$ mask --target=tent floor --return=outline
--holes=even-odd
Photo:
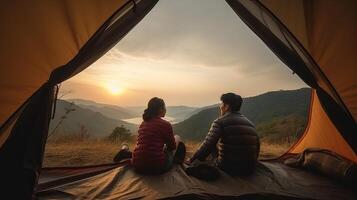
[[[262,161],[253,175],[244,177],[232,177],[222,172],[219,180],[212,182],[207,182],[188,176],[180,166],[174,166],[168,173],[153,176],[136,174],[129,166],[122,166],[114,164],[88,167],[68,168],[51,168],[43,169],[37,189],[37,193],[38,199],[166,199],[249,199],[321,199],[328,200],[337,199],[341,200],[346,199],[356,199],[357,195],[352,191],[337,183],[327,178],[298,169],[288,167],[276,161]]]

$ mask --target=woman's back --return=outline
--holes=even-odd
[[[143,121],[139,128],[138,133],[137,143],[135,149],[133,153],[132,163],[135,169],[160,169],[166,164],[167,160],[164,150],[164,145],[166,144],[168,150],[174,150],[176,146],[173,132],[172,127],[170,123],[164,120],[159,117],[155,117],[147,121]]]

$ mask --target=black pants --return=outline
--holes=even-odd
[[[247,163],[238,165],[234,163],[226,163],[225,161],[225,164],[221,163],[218,159],[219,155],[219,151],[218,148],[214,148],[211,152],[210,157],[211,158],[206,160],[208,164],[212,165],[222,170],[231,175],[239,175],[237,176],[244,175],[249,175],[253,173],[255,169],[257,163]]]

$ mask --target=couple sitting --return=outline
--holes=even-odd
[[[210,154],[213,159],[215,166],[228,173],[234,175],[242,175],[252,173],[255,167],[259,153],[260,147],[260,143],[253,124],[239,112],[242,102],[242,97],[233,93],[228,93],[221,96],[220,117],[214,120],[206,137],[198,149],[191,158],[186,161],[186,164],[190,165],[197,161],[204,161]],[[126,149],[127,154],[132,155],[132,164],[135,170],[142,173],[161,173],[169,170],[174,163],[183,163],[186,151],[185,144],[181,142],[179,136],[174,135],[171,124],[163,119],[166,113],[165,103],[162,99],[155,97],[149,101],[148,106],[143,115],[143,121],[139,128],[137,142],[134,152],[132,154]]]

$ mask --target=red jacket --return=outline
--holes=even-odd
[[[132,162],[134,168],[141,169],[161,168],[165,165],[166,159],[164,151],[164,144],[166,144],[168,150],[175,150],[176,146],[172,127],[170,123],[158,117],[152,119],[148,121],[143,121],[140,126],[138,132],[137,143],[133,153]]]

